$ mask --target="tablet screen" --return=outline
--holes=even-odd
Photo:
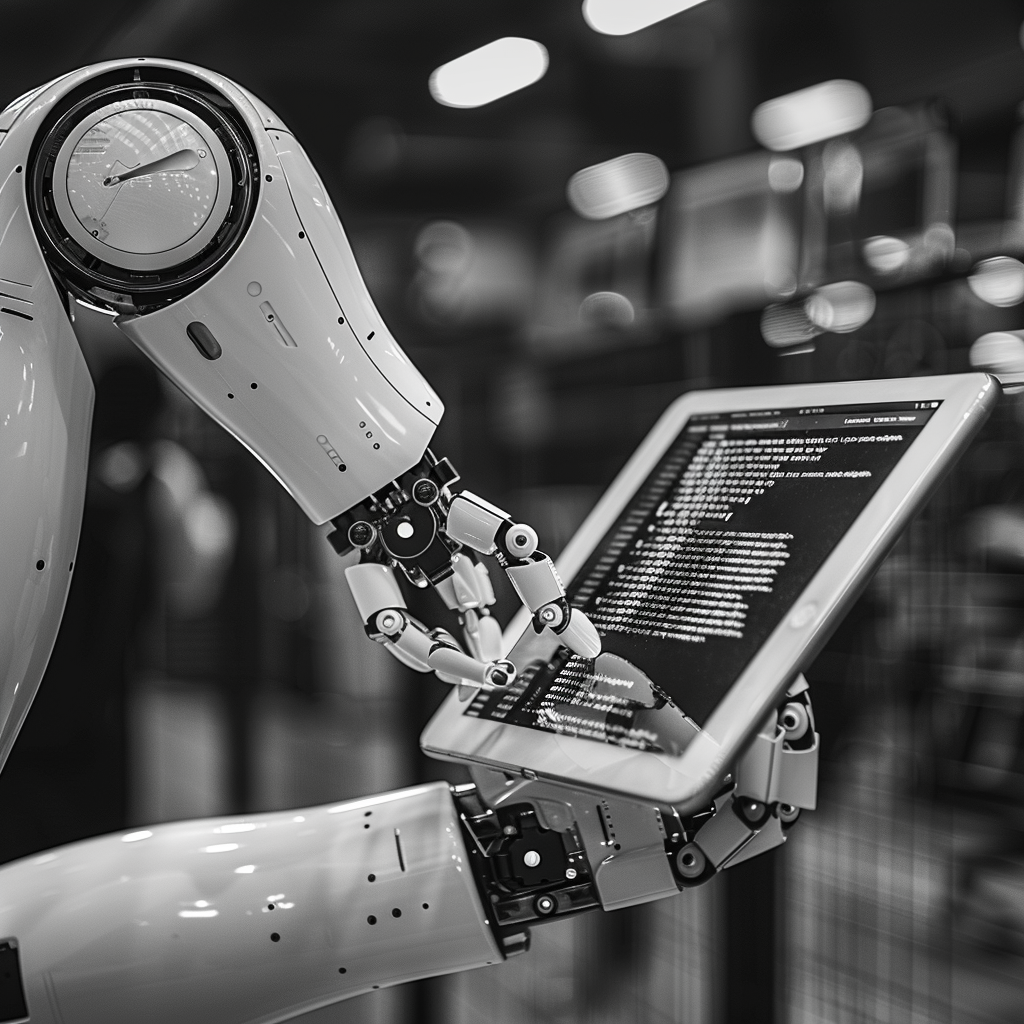
[[[519,663],[521,673],[509,689],[478,693],[465,714],[532,728],[586,737],[630,747],[679,753],[689,734],[672,724],[687,720],[701,727],[941,404],[937,400],[894,404],[782,409],[694,415],[686,423],[566,589],[571,604],[585,611],[602,635],[603,655],[591,662],[560,648],[552,657]]]

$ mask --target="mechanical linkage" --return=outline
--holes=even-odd
[[[803,809],[813,809],[816,801],[818,741],[806,680],[801,675],[788,690],[783,704],[771,712],[709,805],[688,813],[600,793],[590,793],[526,775],[516,776],[490,769],[472,768],[473,784],[453,787],[472,867],[499,943],[508,956],[528,949],[530,925],[598,908],[609,910],[653,900],[704,883],[719,872],[783,844]]]
[[[433,671],[444,681],[459,685],[465,697],[476,687],[507,686],[516,677],[515,667],[501,656],[501,629],[489,610],[495,599],[487,569],[476,555],[492,555],[505,571],[517,593],[533,615],[535,630],[551,629],[571,651],[592,659],[602,650],[597,631],[583,613],[570,607],[551,558],[537,550],[538,536],[530,526],[516,522],[504,511],[466,490],[454,495],[450,489],[460,478],[447,458],[437,459],[428,448],[421,462],[398,480],[332,520],[335,529],[328,538],[339,555],[358,549],[362,559],[345,572],[367,634],[415,671]],[[432,586],[459,618],[467,652],[448,631],[425,626],[410,614],[396,578],[398,570],[415,587]]]

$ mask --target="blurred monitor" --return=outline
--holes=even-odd
[[[677,173],[661,210],[659,288],[664,304],[684,326],[701,326],[733,312],[802,298],[823,284],[857,279],[882,288],[932,273],[952,256],[955,167],[955,147],[931,108],[878,110],[864,130],[790,153],[755,152]]]
[[[876,284],[897,283],[934,271],[952,255],[956,155],[954,142],[942,126],[940,116],[930,107],[909,109],[892,107],[877,111],[867,126],[852,136],[828,141],[810,159],[806,185],[805,266],[810,274],[814,263],[820,264],[821,281],[864,279]]]
[[[795,294],[798,284],[800,244],[800,196],[804,175],[804,163],[795,156],[757,152],[676,173],[662,208],[660,286],[663,302],[676,319],[688,326],[701,326],[737,309],[755,309]]]

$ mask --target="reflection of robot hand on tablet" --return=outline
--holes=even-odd
[[[289,129],[253,96],[216,74],[168,61],[126,60],[77,71],[27,95],[0,114],[0,444],[5,475],[0,514],[5,529],[0,591],[0,764],[6,758],[50,656],[73,568],[84,490],[91,388],[73,330],[77,302],[100,307],[161,370],[265,465],[315,523],[333,522],[335,550],[361,554],[345,572],[367,633],[408,666],[435,673],[457,687],[422,737],[427,752],[470,765],[476,785],[452,790],[440,784],[299,812],[165,825],[66,847],[0,870],[0,1002],[19,1020],[277,1020],[383,985],[495,962],[526,947],[529,924],[595,907],[610,909],[667,896],[779,843],[802,807],[813,807],[817,748],[807,688],[799,675],[934,481],[984,419],[996,389],[983,375],[691,395],[671,407],[553,567],[532,529],[470,492],[454,493],[457,472],[428,448],[443,406],[380,321],[322,184]],[[396,577],[436,590],[462,621],[464,643],[411,617]],[[479,554],[497,558],[526,607],[504,636],[488,610],[494,599]]]

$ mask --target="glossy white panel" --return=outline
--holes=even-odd
[[[443,406],[438,396],[402,351],[381,318],[365,284],[339,219],[328,195],[310,160],[293,136],[283,131],[271,131],[270,135],[288,183],[297,212],[326,277],[357,339],[378,368],[409,402],[435,424],[440,422]]]
[[[502,960],[477,894],[448,786],[433,784],[338,805],[246,817],[160,825],[68,846],[0,869],[0,937],[17,937],[32,1024],[206,1024],[277,1021],[377,988]]]
[[[4,764],[37,690],[58,631],[68,591],[79,536],[85,488],[93,386],[61,300],[47,272],[26,212],[24,168],[32,132],[24,117],[0,145],[0,523],[4,527],[0,551],[0,767]]]
[[[349,310],[374,310],[339,223],[323,197],[326,221],[311,217],[310,231],[299,218],[276,152],[262,123],[273,118],[266,109],[259,113],[237,87],[218,79],[216,84],[232,97],[248,120],[260,154],[260,196],[251,228],[236,252],[217,275],[183,300],[147,316],[119,319],[119,327],[195,401],[243,443],[271,471],[315,523],[324,523],[396,478],[420,461],[444,407],[376,318],[379,348],[355,337]],[[212,332],[224,352],[217,360],[204,359],[189,339],[185,328],[198,320]],[[290,150],[290,168],[308,201],[318,180],[303,153]],[[337,253],[347,253],[350,267],[342,274]],[[364,313],[355,314],[362,331]]]

